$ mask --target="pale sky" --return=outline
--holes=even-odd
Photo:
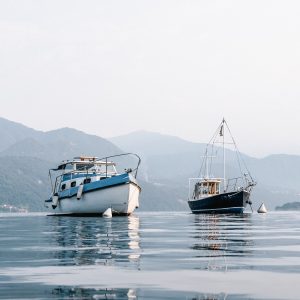
[[[124,134],[137,130],[147,130],[174,135],[196,142],[207,142],[224,116],[227,120],[242,152],[259,157],[273,153],[291,153],[300,155],[300,1],[256,0],[221,0],[167,1],[159,0],[83,1],[44,0],[28,1],[0,0],[0,95],[1,103],[0,116],[40,130],[49,130],[67,126],[104,137]]]

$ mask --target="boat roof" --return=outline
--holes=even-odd
[[[99,158],[98,157],[92,156],[77,156],[79,157],[74,157],[73,160],[88,161],[95,161]]]
[[[215,183],[219,183],[223,180],[220,178],[200,178],[200,182],[206,182]]]

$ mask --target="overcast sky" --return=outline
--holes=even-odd
[[[119,135],[142,129],[179,136],[192,141],[207,142],[224,115],[242,151],[253,156],[262,156],[272,153],[300,153],[300,1],[256,0],[228,0],[160,1],[150,0],[124,1],[83,1],[44,0],[28,1],[0,0],[0,116],[40,130],[48,130],[68,126],[105,137]]]

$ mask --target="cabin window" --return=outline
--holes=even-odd
[[[72,168],[74,168],[72,164],[66,164],[64,170],[69,171],[74,169]]]
[[[64,189],[65,191],[66,185],[66,184],[62,184],[61,187],[62,192]]]
[[[71,182],[71,187],[75,187],[76,185],[76,181],[72,181],[74,182]]]
[[[215,194],[215,184],[214,183],[210,183],[209,190],[209,194]]]
[[[85,179],[84,179],[83,183],[86,184],[90,183],[91,182],[91,178],[87,178]]]
[[[202,189],[202,193],[205,194],[209,193],[208,192],[208,191],[207,187],[203,187]]]
[[[200,193],[203,194],[208,194],[208,187],[207,183],[202,183],[200,186]]]
[[[216,194],[219,194],[219,183],[216,183]]]
[[[81,164],[76,164],[76,170],[80,171],[84,171],[89,169],[94,166],[93,165],[93,164],[88,163],[84,164],[86,163],[79,163]]]

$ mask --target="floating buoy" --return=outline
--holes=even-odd
[[[103,212],[102,216],[104,217],[111,218],[112,216],[112,210],[113,209],[109,208]]]
[[[52,197],[52,207],[54,210],[57,206],[58,202],[58,195],[56,192]]]
[[[81,197],[83,192],[83,187],[84,187],[82,183],[81,186],[80,184],[77,192],[77,199],[78,201]]]
[[[267,210],[263,202],[257,211],[259,213],[267,213]]]

